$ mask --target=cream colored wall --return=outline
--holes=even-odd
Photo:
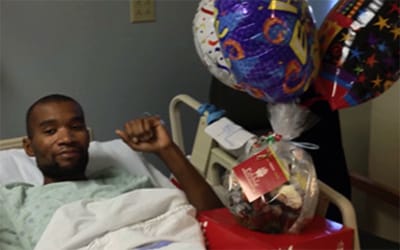
[[[398,83],[393,86],[380,97],[375,100],[372,105],[371,114],[370,139],[369,166],[369,173],[371,178],[384,183],[398,190],[399,187],[400,148],[399,146],[400,132],[400,84]]]
[[[370,101],[358,106],[341,110],[340,114],[342,130],[343,144],[349,168],[365,175],[398,191],[399,189],[400,148],[399,144],[400,138],[400,83],[396,83],[395,85],[378,97]],[[379,200],[353,189],[353,202],[356,210],[360,228],[390,240],[399,242],[399,211],[392,206],[386,204],[382,204]]]
[[[400,84],[395,84],[390,91],[385,92],[381,98],[377,98],[373,103],[371,109],[370,143],[369,148],[369,177],[394,189],[399,190],[400,147],[399,145],[400,137]],[[368,208],[369,212],[368,216],[371,227],[371,231],[378,234],[393,240],[399,241],[399,211],[393,207],[375,202]]]
[[[367,102],[357,106],[344,109],[340,111],[341,126],[342,132],[343,146],[345,150],[347,164],[349,168],[363,174],[368,174],[368,160],[369,140],[370,122],[371,102]]]

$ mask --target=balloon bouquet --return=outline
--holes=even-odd
[[[229,209],[241,224],[251,229],[271,233],[298,233],[313,218],[318,198],[318,188],[314,165],[308,153],[296,144],[291,141],[318,121],[304,105],[321,99],[328,102],[333,110],[356,105],[374,97],[386,90],[399,78],[399,43],[400,31],[398,17],[400,7],[391,1],[375,0],[339,0],[327,16],[318,33],[311,9],[306,0],[201,0],[193,22],[194,43],[199,57],[213,75],[226,85],[266,102],[273,133],[259,137],[247,154],[242,157],[243,162],[234,168],[225,179],[228,191]],[[269,173],[276,177],[267,177]]]

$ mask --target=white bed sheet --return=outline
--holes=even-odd
[[[162,243],[160,249],[166,250],[170,249],[179,250],[201,250],[205,249],[203,235],[195,216],[196,211],[187,201],[183,192],[177,189],[167,188],[154,188],[150,189],[139,189],[111,199],[98,201],[88,200],[83,200],[64,205],[56,211],[34,250],[103,250],[158,249],[154,243]],[[153,243],[152,248],[145,248],[145,246]]]

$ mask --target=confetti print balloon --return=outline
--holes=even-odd
[[[236,82],[235,78],[231,71],[229,59],[224,58],[221,49],[219,39],[214,27],[216,11],[214,5],[214,0],[201,0],[193,21],[193,28],[194,42],[197,54],[198,54],[203,64],[206,65],[211,74],[212,74],[223,83],[231,87],[235,88]]]

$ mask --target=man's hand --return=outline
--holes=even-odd
[[[161,151],[173,145],[172,139],[168,133],[161,120],[158,116],[152,116],[148,117],[145,117],[132,120],[124,124],[124,130],[115,130],[116,134],[127,144],[134,150],[144,152],[161,153]]]
[[[198,210],[204,210],[222,207],[223,205],[212,189],[209,185],[190,162],[176,144],[175,145],[159,117],[155,116],[151,116],[132,120],[126,123],[123,130],[116,130],[116,134],[120,136],[122,140],[130,146],[134,150],[139,151],[156,153],[169,169],[178,181],[182,189],[185,193],[190,203]]]

